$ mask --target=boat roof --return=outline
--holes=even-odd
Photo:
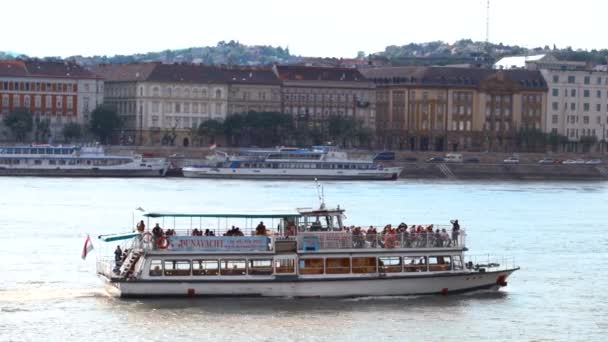
[[[284,211],[262,212],[238,213],[181,213],[159,212],[151,212],[143,215],[143,216],[152,218],[171,217],[195,217],[218,218],[294,218],[303,216],[299,212],[291,210],[293,211]]]

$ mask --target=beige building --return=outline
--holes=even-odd
[[[106,80],[105,103],[114,106],[125,121],[124,130],[121,134],[121,142],[126,143],[151,144],[171,144],[187,146],[192,142],[194,130],[203,122],[210,119],[222,121],[226,118],[228,107],[228,84],[225,76],[220,69],[202,65],[180,64],[141,63],[139,64],[107,65],[96,66],[93,70]]]
[[[297,126],[306,125],[327,131],[327,123],[330,116],[346,116],[356,118],[363,127],[374,130],[376,122],[375,111],[375,88],[374,83],[369,81],[357,70],[352,68],[315,67],[301,66],[287,66],[283,65],[274,67],[274,72],[282,83],[282,111],[293,116]]]
[[[228,115],[232,114],[252,112],[281,112],[281,83],[277,77],[271,69],[249,68],[232,68],[223,70],[228,84]]]
[[[392,148],[418,150],[494,150],[505,151],[514,149],[514,138],[519,130],[543,130],[543,116],[545,109],[546,84],[539,72],[523,70],[503,71],[475,68],[435,67],[388,67],[360,69],[367,78],[375,82],[377,87],[377,111],[376,116],[377,144],[385,148]]]

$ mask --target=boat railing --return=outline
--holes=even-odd
[[[487,255],[467,255],[465,258],[465,268],[471,270],[490,272],[499,271],[510,270],[514,269],[518,267],[513,256],[498,256],[486,254]]]
[[[112,277],[113,275],[113,270],[115,266],[115,260],[111,257],[99,257],[96,261],[96,273],[107,277]]]
[[[382,249],[405,248],[462,248],[466,246],[466,234],[464,230],[460,230],[456,236],[449,233],[443,235],[429,232],[417,233],[402,233],[398,234],[386,233],[373,233],[345,232],[341,231],[331,232],[300,232],[297,236],[299,250],[309,251],[335,249]]]

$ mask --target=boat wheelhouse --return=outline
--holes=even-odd
[[[348,158],[347,154],[333,146],[315,146],[311,149],[293,148],[281,148],[270,150],[242,150],[238,155],[230,156],[224,152],[218,151],[203,164],[184,167],[182,171],[185,177],[218,178],[260,179],[296,179],[311,180],[315,179],[328,180],[393,180],[398,178],[403,168],[397,167],[388,167],[371,159],[354,159]]]
[[[0,175],[17,176],[101,176],[110,177],[114,176],[127,177],[157,177],[166,175],[169,164],[165,158],[144,158],[140,155],[130,155],[122,156],[105,154],[103,147],[97,145],[93,146],[75,146],[29,145],[31,146],[0,146]]]
[[[97,273],[105,282],[110,293],[125,297],[166,296],[258,296],[281,297],[339,297],[444,294],[484,289],[496,290],[505,285],[507,277],[519,268],[509,259],[492,260],[466,256],[466,233],[463,229],[450,236],[441,233],[450,226],[432,226],[437,230],[403,229],[402,224],[397,230],[387,226],[383,229],[351,227],[344,226],[344,208],[301,209],[277,213],[203,214],[149,213],[144,215],[148,221],[146,228],[156,223],[165,228],[162,232],[148,229],[133,233],[99,236],[105,242],[123,241],[123,249],[128,251],[119,259],[100,257],[97,262]]]

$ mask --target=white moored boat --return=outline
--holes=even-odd
[[[402,224],[397,230],[386,227],[386,233],[343,226],[344,209],[326,209],[322,205],[320,209],[300,209],[290,212],[258,214],[189,214],[147,213],[148,227],[157,220],[171,227],[155,237],[150,230],[133,233],[99,236],[105,242],[121,241],[127,250],[120,259],[98,257],[97,273],[105,282],[110,293],[124,297],[167,296],[253,296],[284,297],[336,297],[447,294],[484,289],[496,290],[505,285],[507,277],[519,268],[510,261],[479,260],[465,255],[465,230],[459,230],[459,234],[452,236],[447,233],[448,227],[435,227],[446,231],[419,231],[418,227],[403,230]],[[240,221],[246,229],[231,229],[221,236],[219,226],[225,227]],[[257,223],[262,219],[271,227],[277,227],[275,232],[267,231]],[[179,230],[181,221],[189,229]],[[192,228],[193,222],[198,222],[197,228]]]
[[[239,155],[230,156],[223,152],[218,151],[203,164],[183,167],[182,172],[185,177],[214,178],[256,179],[325,180],[392,180],[397,179],[402,171],[402,167],[388,167],[373,160],[350,159],[345,152],[339,151],[334,146],[315,146],[311,149],[289,148],[281,148],[270,150],[243,150]]]
[[[62,146],[40,145],[32,145],[28,146],[0,146],[0,175],[9,176],[74,176],[97,177],[159,177],[165,175],[169,166],[168,160],[162,158],[144,158],[140,155],[120,156],[106,155],[102,147],[97,145],[93,146]]]

